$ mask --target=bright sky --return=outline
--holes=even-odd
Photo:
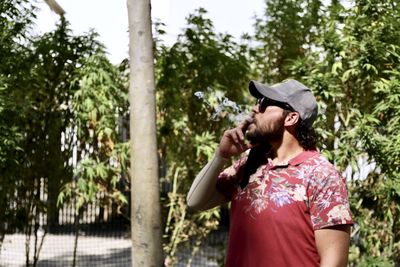
[[[152,0],[152,19],[157,19],[166,24],[167,38],[166,43],[170,44],[174,42],[178,34],[182,32],[186,22],[185,18],[197,8],[202,7],[208,11],[208,17],[212,20],[216,32],[228,33],[238,38],[245,32],[249,33],[253,33],[254,15],[262,15],[265,4],[263,0]],[[110,59],[112,63],[118,63],[128,56],[128,18],[127,13],[126,0],[57,0],[57,2],[65,11],[67,20],[71,23],[71,27],[75,34],[82,34],[89,31],[89,29],[95,29],[100,35],[100,39],[106,46]],[[58,19],[58,15],[50,11],[49,7],[45,4],[44,0],[37,0],[38,5],[41,10],[39,14],[37,23],[40,33],[54,29],[54,25]]]

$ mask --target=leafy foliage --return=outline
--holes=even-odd
[[[127,114],[127,91],[124,87],[118,71],[107,59],[104,54],[99,53],[85,59],[75,75],[71,85],[74,95],[70,105],[73,115],[70,126],[72,139],[77,140],[70,145],[77,148],[77,160],[78,164],[74,171],[74,179],[65,185],[58,199],[60,204],[64,203],[69,199],[73,199],[77,210],[83,209],[87,204],[92,203],[98,199],[101,192],[103,196],[101,200],[110,205],[112,200],[120,206],[128,202],[122,191],[128,190],[123,185],[121,189],[122,173],[127,173],[127,162],[129,155],[129,143],[121,141],[121,136],[117,136],[122,127],[122,118]]]
[[[48,229],[56,225],[58,218],[57,198],[63,184],[71,181],[74,167],[73,160],[74,145],[85,143],[89,136],[84,136],[86,130],[77,128],[85,126],[74,124],[76,116],[72,108],[76,87],[71,86],[71,82],[76,76],[76,69],[80,69],[86,63],[82,59],[102,51],[102,47],[96,40],[96,34],[92,32],[81,36],[72,36],[67,22],[63,19],[59,22],[55,31],[39,36],[31,35],[36,9],[28,1],[18,0],[5,0],[0,3],[0,54],[2,62],[0,69],[0,175],[1,179],[0,192],[0,244],[6,232],[23,231],[26,235],[26,264],[29,265],[33,255],[33,266],[38,262],[41,241],[37,233],[42,225],[38,217],[42,214],[46,214],[47,222],[42,230],[46,233]],[[101,121],[96,129],[96,138],[101,135],[101,142],[115,142],[109,156],[115,169],[108,170],[109,166],[103,168],[115,176],[125,162],[127,155],[127,148],[114,139],[116,129],[112,124]],[[111,112],[112,116],[120,112],[121,106],[128,106],[121,100],[117,100],[121,102],[107,109],[101,106],[99,112],[102,118],[111,116],[105,112]],[[118,76],[114,66],[106,68],[106,60],[104,55],[97,66]],[[76,172],[88,173],[93,166],[93,162],[88,162]],[[120,201],[124,200],[120,192],[113,191],[108,193]],[[36,239],[33,253],[31,253],[30,240],[32,236]],[[117,91],[116,85],[108,79],[108,84]],[[114,188],[117,181],[114,177],[112,181]],[[89,185],[86,190],[93,190]]]
[[[265,1],[266,5],[263,16],[256,18],[255,25],[255,35],[250,38],[255,43],[251,51],[251,56],[254,75],[270,83],[279,82],[290,75],[289,67],[292,61],[303,57],[307,50],[311,48],[318,32],[322,17],[321,8],[322,4],[320,0],[305,1],[303,0],[275,0],[273,1]]]
[[[323,147],[333,151],[327,156],[343,170],[348,178],[353,211],[358,225],[354,232],[354,241],[351,249],[350,262],[352,266],[390,266],[395,262],[399,262],[399,201],[397,191],[399,184],[399,155],[395,146],[399,143],[398,129],[399,131],[398,110],[399,103],[398,90],[400,84],[398,79],[399,49],[399,35],[396,29],[400,29],[398,19],[400,8],[389,1],[356,1],[352,6],[345,8],[335,1],[327,10],[315,50],[310,50],[306,55],[291,66],[293,75],[298,77],[315,90],[322,109],[322,116],[317,125],[329,134],[323,140]]]
[[[247,37],[252,43],[249,54],[250,70],[257,79],[274,82],[293,76],[312,87],[319,103],[320,113],[316,126],[321,139],[320,146],[324,154],[341,169],[348,179],[352,207],[357,224],[354,230],[350,258],[350,266],[390,266],[399,261],[399,193],[398,114],[398,73],[397,66],[399,62],[398,5],[388,1],[358,1],[345,7],[337,0],[328,4],[317,1],[267,1],[265,16],[256,20],[256,33],[254,37]],[[186,105],[186,87],[181,85],[183,81],[193,81],[193,76],[185,76],[190,65],[184,65],[193,58],[188,49],[181,62],[174,54],[186,39],[181,39],[169,51],[168,69],[159,77],[160,102],[174,94],[170,91],[166,95],[162,85],[167,82],[182,93],[171,99],[166,106],[173,106],[170,113],[160,109],[160,144],[171,144],[179,154],[171,159],[171,149],[162,150],[162,156],[166,156],[168,162],[181,162],[179,155],[185,155],[185,159],[200,165],[204,164],[202,158],[190,158],[194,153],[180,148],[176,141],[191,135],[196,137],[183,140],[184,144],[196,144],[197,157],[203,153],[210,154],[214,148],[209,146],[211,139],[220,137],[218,131],[204,133],[204,129],[211,129],[187,114],[195,104]],[[183,177],[192,177],[191,171],[174,166],[169,169],[174,175],[174,170]],[[181,200],[180,208],[171,209],[178,213],[176,219],[188,216],[183,211],[184,205]],[[218,98],[216,93],[208,95],[206,108]],[[177,205],[177,190],[169,197],[171,206]],[[195,88],[204,79],[200,78],[191,88]],[[222,123],[215,127],[225,128],[226,124]],[[167,245],[166,249],[168,253],[174,250]],[[168,225],[174,222],[168,215]],[[191,230],[186,237],[197,232]],[[167,236],[172,227],[166,229]],[[202,136],[194,135],[203,132]],[[208,37],[200,37],[206,41]],[[196,55],[202,54],[196,50]],[[218,87],[211,90],[218,91]]]
[[[243,103],[245,102],[244,95],[247,86],[249,66],[246,59],[246,48],[235,43],[230,35],[218,35],[214,33],[211,21],[205,17],[206,13],[205,9],[199,9],[187,18],[188,25],[183,34],[179,36],[177,42],[170,48],[159,44],[156,48],[156,66],[158,114],[158,136],[160,159],[166,171],[164,178],[164,183],[173,187],[172,192],[167,195],[164,200],[167,206],[167,211],[165,235],[165,249],[169,256],[167,262],[173,264],[177,246],[192,236],[199,236],[198,242],[218,225],[218,211],[214,210],[201,214],[196,214],[186,211],[186,194],[195,176],[203,164],[207,162],[214,152],[218,139],[222,132],[227,126],[227,120],[217,121],[211,120],[218,104],[224,97]],[[205,94],[204,102],[196,97],[195,93]],[[213,93],[207,94],[207,88],[212,88]]]
[[[5,233],[10,228],[15,227],[16,221],[14,220],[15,212],[7,207],[12,207],[13,200],[13,196],[15,189],[19,185],[15,181],[15,177],[20,174],[20,166],[22,163],[23,152],[22,148],[23,136],[23,132],[20,125],[16,122],[19,118],[19,109],[14,106],[16,95],[11,94],[11,88],[15,86],[22,87],[26,84],[24,76],[18,74],[28,69],[25,63],[24,63],[30,50],[19,43],[26,41],[26,33],[32,21],[32,14],[29,6],[23,6],[27,1],[19,1],[15,3],[11,1],[3,1],[0,5],[0,56],[2,63],[0,67],[0,171],[1,182],[0,189],[0,245]]]
[[[185,199],[189,186],[201,167],[211,158],[222,132],[231,125],[229,115],[238,111],[231,100],[240,105],[248,104],[247,82],[251,78],[271,83],[290,77],[297,78],[313,89],[319,103],[320,113],[316,126],[321,138],[322,152],[343,171],[348,180],[352,209],[358,225],[354,228],[350,259],[350,266],[392,266],[400,261],[399,209],[400,195],[399,115],[400,99],[400,7],[396,1],[358,0],[341,5],[341,1],[293,1],[271,0],[266,2],[265,14],[255,20],[255,36],[246,36],[247,43],[237,44],[230,35],[216,34],[205,10],[201,9],[188,16],[186,27],[173,46],[167,47],[162,42],[164,31],[158,27],[155,45],[157,92],[157,130],[162,181],[165,225],[164,248],[167,255],[167,265],[174,265],[177,248],[194,237],[194,254],[205,236],[218,227],[221,216],[219,208],[197,214],[187,210]],[[81,36],[72,36],[66,21],[60,21],[56,31],[40,36],[31,36],[30,31],[36,10],[25,0],[3,0],[0,5],[0,160],[0,238],[8,231],[23,230],[28,236],[38,230],[38,213],[48,213],[48,226],[55,222],[57,195],[60,204],[72,200],[78,212],[103,195],[103,205],[109,205],[114,200],[120,207],[128,201],[124,195],[128,183],[126,177],[129,148],[121,134],[128,127],[123,123],[128,114],[126,65],[121,66],[122,73],[108,62],[94,32]],[[49,199],[46,203],[40,199],[38,188],[45,183]]]

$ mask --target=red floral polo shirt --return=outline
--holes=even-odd
[[[269,159],[265,165],[260,166],[249,178],[249,183],[242,189],[238,184],[239,176],[248,156],[243,157],[221,173],[218,178],[217,189],[231,200],[231,215],[226,266],[231,267],[249,267],[258,266],[262,267],[319,266],[320,259],[315,244],[314,230],[335,225],[353,223],[349,206],[348,197],[345,180],[338,172],[335,167],[316,151],[305,151],[291,160],[285,166],[274,166]]]

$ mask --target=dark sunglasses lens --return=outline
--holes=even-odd
[[[264,97],[262,98],[257,99],[257,101],[258,107],[260,112],[264,112],[268,104],[267,103],[267,99]]]
[[[282,108],[283,109],[292,111],[293,109],[289,106],[287,104],[269,99],[265,97],[263,97],[258,99],[257,98],[257,103],[260,112],[264,112],[268,106],[277,106]]]

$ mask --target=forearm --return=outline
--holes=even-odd
[[[214,156],[200,172],[196,177],[191,187],[187,196],[187,200],[188,206],[194,209],[199,210],[206,210],[214,207],[224,203],[227,201],[223,195],[217,191],[216,186],[217,178],[219,174],[223,169],[227,159],[221,157],[217,151]]]
[[[226,196],[217,191],[216,184],[218,175],[222,172],[227,159],[239,155],[248,149],[250,146],[245,143],[245,138],[244,133],[252,121],[250,117],[244,121],[236,128],[225,131],[221,139],[220,144],[214,156],[200,172],[196,177],[189,191],[187,198],[188,207],[198,210],[206,210],[227,202]]]

